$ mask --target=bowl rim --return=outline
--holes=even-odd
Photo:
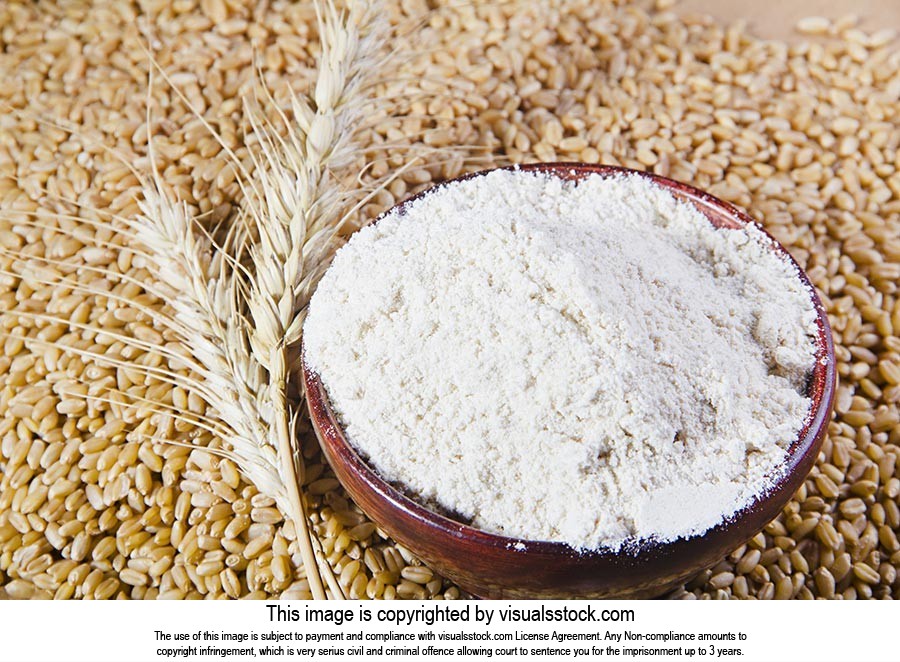
[[[396,204],[382,213],[369,224],[374,224],[390,213],[400,211],[435,190],[497,171],[536,172],[562,177],[567,173],[577,181],[593,174],[609,177],[625,175],[643,177],[676,194],[676,198],[691,200],[704,215],[704,206],[716,209],[734,223],[734,229],[751,224],[771,242],[771,249],[787,260],[805,286],[816,312],[815,365],[806,391],[812,405],[797,438],[786,449],[787,460],[771,478],[771,482],[747,504],[704,532],[664,541],[652,537],[628,539],[618,547],[602,546],[590,549],[580,549],[563,542],[512,537],[489,532],[452,519],[418,502],[385,479],[366,461],[349,441],[332,407],[321,379],[306,363],[305,348],[301,343],[300,359],[303,385],[312,421],[320,434],[341,451],[341,459],[371,488],[392,506],[440,534],[497,550],[534,553],[550,557],[576,557],[588,559],[619,558],[625,552],[629,556],[653,555],[674,544],[689,543],[725,532],[735,523],[760,510],[785,487],[799,467],[817,447],[829,422],[836,391],[836,365],[832,335],[827,314],[815,288],[804,271],[783,245],[750,216],[736,206],[694,186],[653,173],[618,166],[572,162],[550,162],[504,166],[481,170],[438,183]]]

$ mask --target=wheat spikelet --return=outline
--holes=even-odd
[[[262,148],[254,156],[262,197],[249,205],[259,242],[250,250],[254,269],[248,300],[253,327],[251,346],[259,363],[270,369],[274,351],[299,341],[303,310],[333,247],[333,240],[347,196],[332,173],[352,163],[358,154],[352,139],[370,101],[359,94],[372,70],[378,70],[378,54],[384,38],[377,15],[377,4],[351,3],[351,12],[342,18],[330,2],[320,9],[320,28],[322,51],[314,94],[310,100],[290,95],[295,125],[285,121],[290,132],[286,140],[279,137],[273,125],[252,106],[247,113]]]
[[[297,487],[302,481],[302,463],[295,449],[296,434],[293,423],[297,413],[288,402],[286,388],[290,364],[289,349],[299,340],[304,311],[310,295],[328,260],[345,198],[331,172],[351,164],[357,154],[352,141],[355,125],[363,115],[362,87],[374,66],[384,38],[374,7],[352,2],[349,13],[340,15],[331,3],[318,7],[322,51],[314,94],[309,101],[292,94],[292,108],[296,125],[291,124],[287,140],[280,139],[271,123],[248,107],[248,114],[262,149],[254,157],[262,196],[250,204],[257,242],[250,250],[254,274],[249,284],[248,304],[250,328],[248,338],[254,360],[267,371],[266,398],[266,439],[269,446],[278,450],[280,476],[290,493],[292,503],[303,504]],[[340,589],[334,582],[333,592]]]

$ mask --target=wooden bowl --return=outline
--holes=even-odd
[[[814,464],[829,423],[835,391],[835,357],[827,315],[806,276],[798,267],[798,276],[807,286],[817,313],[816,364],[806,392],[812,401],[812,415],[788,450],[787,469],[773,486],[728,520],[699,535],[670,542],[641,542],[628,549],[579,552],[563,543],[521,540],[482,531],[452,520],[418,504],[380,477],[350,445],[332,409],[320,379],[302,363],[303,377],[312,423],[323,449],[340,482],[363,511],[387,533],[462,588],[478,596],[494,598],[641,598],[659,595],[719,560],[755,535],[780,512],[805,479]],[[677,198],[694,204],[715,226],[737,228],[755,222],[735,207],[693,187],[652,174],[616,167],[569,163],[522,165],[521,171],[546,173],[574,181],[592,174],[613,175],[625,173],[644,177],[669,190]],[[794,263],[785,249],[773,239],[772,249]],[[459,180],[483,175],[477,172]],[[425,193],[400,204],[407,204]]]

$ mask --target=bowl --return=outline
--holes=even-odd
[[[712,565],[760,531],[769,522],[774,519],[804,481],[816,459],[830,419],[835,391],[835,358],[830,328],[824,308],[805,274],[797,267],[799,276],[806,284],[817,313],[816,362],[806,392],[812,403],[811,415],[787,452],[786,468],[774,484],[727,520],[697,536],[667,542],[649,541],[615,550],[577,551],[563,543],[515,539],[479,530],[443,516],[414,501],[381,477],[354,449],[343,432],[320,379],[300,361],[311,421],[323,450],[338,479],[361,509],[385,532],[472,595],[489,598],[641,598],[659,596],[701,570]],[[691,203],[718,227],[738,228],[755,222],[742,211],[694,187],[652,174],[618,167],[570,163],[554,163],[519,166],[522,171],[543,173],[574,181],[592,174],[607,176],[626,173],[646,178],[670,191],[676,198]],[[785,249],[772,238],[772,249],[796,265]],[[460,177],[457,181],[486,174],[482,172]],[[424,192],[404,202],[400,207],[428,192]]]

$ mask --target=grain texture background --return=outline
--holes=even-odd
[[[232,164],[185,103],[158,77],[151,91],[154,122],[146,123],[148,46],[163,70],[238,156],[247,158],[248,125],[240,99],[253,91],[254,57],[277,100],[308,86],[317,46],[313,9],[306,3],[193,0],[91,3],[63,1],[0,4],[0,343],[0,593],[13,598],[225,598],[310,595],[292,532],[271,500],[256,493],[227,459],[154,440],[186,438],[215,447],[220,439],[154,411],[154,401],[203,414],[200,399],[137,371],[113,366],[109,357],[178,371],[158,353],[127,350],[101,327],[158,345],[172,342],[152,321],[156,300],[139,285],[151,278],[139,253],[103,212],[137,214],[138,181],[125,164],[144,170],[151,135],[165,182],[184,200],[215,221],[240,200]],[[617,164],[650,170],[695,184],[750,211],[791,250],[819,289],[833,323],[841,381],[834,420],[815,470],[791,503],[765,531],[669,596],[676,598],[890,598],[898,596],[900,424],[900,152],[900,52],[890,31],[865,31],[847,17],[813,40],[759,41],[742,28],[647,4],[595,1],[469,3],[412,1],[388,2],[397,45],[407,49],[402,66],[375,92],[394,101],[396,120],[374,118],[364,137],[375,178],[405,163],[404,150],[385,146],[411,144],[427,157],[367,205],[369,216],[433,182],[494,164],[564,159]],[[324,551],[350,597],[459,598],[461,593],[384,536],[346,498],[305,433],[305,496]],[[71,282],[93,285],[109,294],[84,297]],[[141,301],[146,311],[139,314],[122,299]],[[123,277],[100,276],[98,266]]]

